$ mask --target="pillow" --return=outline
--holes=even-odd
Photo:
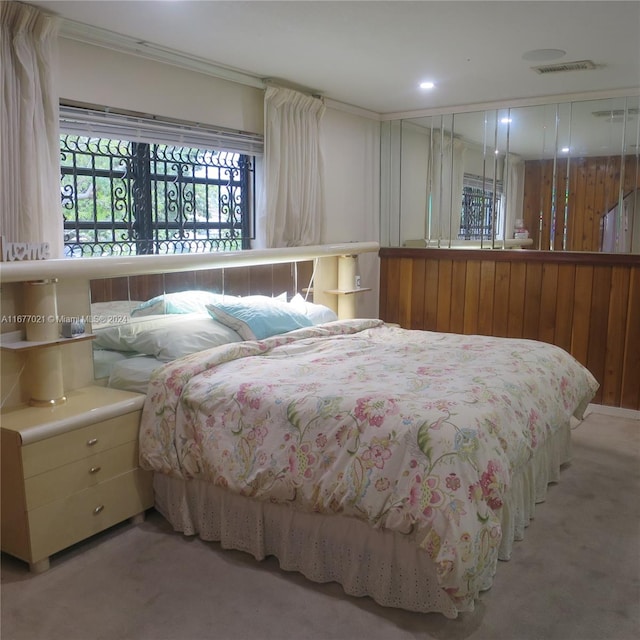
[[[229,343],[242,341],[241,336],[227,326],[204,314],[180,314],[156,317],[152,320],[134,322],[97,332],[93,346],[153,356],[162,361],[167,362],[193,353]]]
[[[232,299],[236,299],[236,297],[202,290],[191,290],[159,295],[136,306],[131,312],[131,316],[142,316],[164,314],[184,314],[197,312],[206,313],[205,304],[215,304],[221,301]]]
[[[296,310],[308,317],[314,325],[315,325],[338,320],[337,314],[327,306],[306,301],[301,294],[296,294],[291,300],[289,304]]]
[[[234,301],[227,301],[216,304],[206,305],[211,316],[234,330],[246,340],[260,340],[270,336],[287,332],[304,327],[312,326],[311,320],[288,304],[265,296],[250,296]]]
[[[127,323],[108,326],[94,330],[95,338],[93,342],[94,349],[106,349],[118,351],[134,351],[126,341],[132,336],[149,330],[157,326],[161,326],[168,322],[174,322],[179,318],[175,316],[155,315],[157,316],[148,316],[141,318],[133,318]]]
[[[113,367],[109,376],[107,386],[120,389],[146,394],[148,389],[148,385],[151,375],[155,370],[164,364],[151,356],[136,355],[122,360]]]
[[[117,301],[91,303],[91,320],[92,330],[104,326],[125,323],[129,321],[131,317],[131,313],[134,308],[142,304],[142,301],[116,300]]]

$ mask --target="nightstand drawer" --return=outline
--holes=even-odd
[[[153,505],[152,474],[140,469],[136,469],[63,499],[53,502],[29,512],[29,524],[32,562],[36,562],[60,550],[128,518],[133,514],[140,513]]]
[[[141,411],[134,411],[75,430],[29,444],[22,447],[22,458],[24,477],[28,478],[98,453],[131,441],[137,441]]]
[[[124,444],[43,473],[27,478],[25,484],[27,510],[31,510],[54,501],[71,495],[132,470],[138,468],[138,441],[131,441]]]

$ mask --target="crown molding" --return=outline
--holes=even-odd
[[[63,19],[59,34],[61,38],[110,49],[119,52],[137,56],[205,74],[217,78],[264,90],[265,84],[261,78],[246,72],[216,64],[206,59],[188,54],[152,43],[67,19]]]
[[[247,72],[217,64],[203,58],[104,29],[67,19],[62,19],[59,34],[61,38],[108,49],[171,65],[217,78],[263,90],[270,84],[275,84],[272,79],[263,78]],[[324,98],[326,107],[379,121],[380,114],[366,109],[334,100]],[[286,81],[280,82],[284,87]],[[288,86],[296,86],[287,82]],[[305,88],[304,92],[312,92]]]

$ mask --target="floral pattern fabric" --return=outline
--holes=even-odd
[[[153,373],[141,425],[141,465],[147,469],[188,479],[199,478],[251,498],[292,504],[295,508],[326,514],[339,513],[368,521],[373,526],[412,536],[435,564],[441,586],[461,609],[467,609],[495,571],[501,535],[500,512],[513,475],[524,468],[542,442],[575,413],[581,412],[597,390],[597,382],[584,367],[559,347],[533,341],[404,330],[373,320],[337,321],[257,341],[230,344],[182,358]]]

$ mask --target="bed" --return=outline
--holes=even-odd
[[[282,569],[297,571],[317,582],[338,581],[348,594],[371,597],[382,605],[423,612],[437,611],[451,618],[472,609],[480,593],[491,586],[499,559],[509,559],[514,541],[522,538],[536,503],[544,499],[548,483],[558,480],[560,466],[570,458],[570,420],[580,417],[599,386],[591,374],[561,348],[534,341],[405,330],[377,320],[328,320],[264,332],[264,319],[242,313],[243,305],[234,300],[229,304],[210,303],[205,305],[210,322],[224,326],[239,337],[159,363],[150,370],[140,432],[140,465],[154,472],[156,507],[176,530],[253,554],[258,559],[276,555]]]

